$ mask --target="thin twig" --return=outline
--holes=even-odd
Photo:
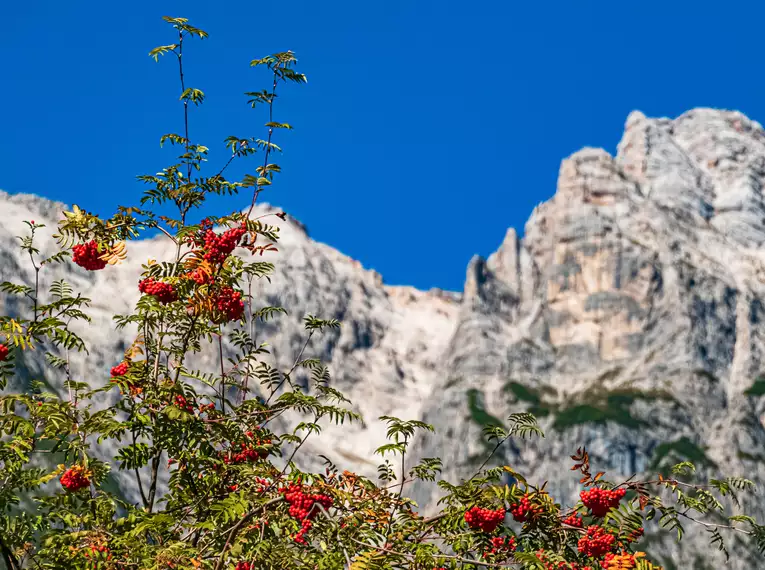
[[[273,101],[274,103],[276,89],[279,79],[276,69],[274,69],[273,83],[271,95],[269,101],[269,122],[273,123]],[[269,128],[264,161],[264,170],[262,174],[265,176],[271,147],[271,143],[274,127],[270,126]],[[255,206],[257,198],[262,189],[259,183],[254,191],[251,205],[247,213],[246,217],[248,220]]]
[[[290,370],[285,374],[282,380],[272,391],[265,403],[268,404],[273,396],[281,387],[286,379],[289,378],[292,373],[297,367],[305,350],[307,347],[314,333],[313,329],[309,334],[304,344],[296,358],[294,363]]]

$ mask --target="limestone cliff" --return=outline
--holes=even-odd
[[[529,410],[538,415],[548,437],[532,443],[511,442],[497,459],[550,484],[549,489],[563,501],[576,499],[577,481],[566,458],[580,445],[587,445],[594,464],[614,479],[647,472],[687,459],[696,462],[705,476],[742,475],[765,484],[765,431],[761,422],[763,399],[750,389],[763,368],[765,331],[763,269],[765,231],[762,186],[765,173],[765,130],[739,113],[699,109],[672,120],[651,120],[636,112],[630,115],[616,157],[597,149],[583,149],[562,162],[555,197],[534,209],[521,241],[511,230],[499,250],[485,261],[476,257],[469,267],[461,311],[445,362],[444,382],[422,416],[438,432],[419,441],[419,456],[442,456],[449,480],[470,474],[484,450],[480,435],[484,418],[505,418],[514,411]],[[678,548],[670,539],[652,547],[681,568],[723,567],[701,543],[706,533],[688,524],[693,535]],[[752,568],[740,548],[734,547],[737,557],[726,568]],[[433,497],[418,486],[413,497],[433,506]],[[747,504],[758,514],[764,513],[762,498]]]

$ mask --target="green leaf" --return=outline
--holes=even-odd
[[[193,88],[186,88],[180,96],[180,100],[189,101],[193,103],[198,106],[204,101],[205,97],[204,93],[201,90]]]
[[[149,56],[153,57],[157,62],[159,57],[166,54],[166,53],[174,51],[178,46],[175,44],[170,44],[168,45],[159,46],[153,49],[149,52]]]

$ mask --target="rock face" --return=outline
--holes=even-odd
[[[480,428],[520,410],[536,413],[546,434],[545,440],[511,441],[498,452],[495,464],[509,464],[538,482],[549,481],[548,489],[563,503],[575,501],[579,483],[567,457],[586,444],[594,469],[607,471],[610,479],[651,472],[686,459],[695,462],[702,476],[742,475],[765,487],[764,383],[756,383],[765,359],[765,208],[765,130],[739,113],[698,109],[671,121],[630,114],[616,158],[599,149],[583,149],[562,162],[556,194],[533,211],[521,240],[512,228],[497,251],[486,260],[476,257],[470,262],[463,295],[385,286],[379,276],[327,246],[311,241],[299,223],[285,223],[272,286],[264,283],[255,294],[264,304],[285,306],[291,314],[261,329],[278,363],[289,368],[305,340],[301,319],[306,312],[343,321],[341,330],[318,338],[306,351],[329,364],[335,386],[351,399],[367,422],[354,427],[326,428],[303,456],[308,460],[321,452],[341,466],[372,476],[380,459],[371,452],[385,441],[381,414],[427,421],[438,430],[415,441],[414,456],[443,458],[445,478],[453,482],[472,474],[486,456]],[[82,331],[95,349],[80,364],[82,374],[103,378],[129,340],[129,332],[115,332],[109,316],[129,311],[139,296],[136,286],[142,261],[170,255],[169,245],[158,239],[131,244],[129,263],[93,275],[71,265],[58,273],[93,300],[94,325]],[[4,280],[31,279],[27,264],[13,243],[24,218],[54,225],[63,206],[32,196],[0,194],[0,277]],[[734,558],[727,563],[711,554],[707,532],[689,523],[683,543],[653,538],[646,548],[664,558],[667,568],[759,568],[740,544],[729,543]],[[435,509],[435,485],[414,485],[410,492],[426,512]],[[765,500],[758,498],[743,503],[750,514],[765,515]],[[203,355],[200,365],[214,367],[213,354]],[[0,297],[0,310],[15,311],[16,307]],[[28,360],[31,375],[46,373]],[[60,379],[48,376],[48,383],[61,390]],[[130,494],[132,482],[127,478],[119,482]],[[303,465],[319,468],[320,460]],[[43,273],[44,285],[54,277]]]
[[[469,266],[463,302],[445,363],[444,383],[422,416],[437,432],[418,441],[418,455],[443,457],[447,480],[469,476],[486,455],[480,429],[488,418],[504,419],[512,412],[530,410],[538,416],[547,438],[529,443],[513,442],[503,448],[496,461],[550,483],[549,490],[564,502],[576,499],[578,478],[571,471],[567,457],[583,444],[590,450],[592,463],[615,479],[688,459],[695,462],[705,476],[741,475],[765,484],[765,431],[760,420],[764,401],[749,390],[763,368],[764,230],[762,183],[765,175],[765,131],[740,113],[699,109],[673,120],[649,119],[637,112],[630,115],[616,158],[599,149],[583,149],[562,162],[556,196],[536,208],[526,226],[523,241],[511,230],[499,250],[485,261],[476,257]],[[692,536],[678,547],[671,540],[649,547],[682,568],[758,568],[734,545],[735,559],[727,564],[708,555],[705,533],[687,524]],[[413,498],[433,506],[430,490],[417,485]],[[747,505],[761,516],[764,503],[755,501]]]

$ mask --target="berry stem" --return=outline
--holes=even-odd
[[[279,65],[278,61],[274,66],[273,82],[272,91],[269,100],[269,123],[273,123],[273,103],[276,96],[275,94],[277,85],[280,79],[278,72]],[[269,126],[267,141],[265,152],[263,176],[267,174],[266,170],[271,147],[271,143],[274,126]],[[245,218],[249,219],[256,202],[258,196],[261,191],[261,187],[258,183],[253,194],[251,205]]]

